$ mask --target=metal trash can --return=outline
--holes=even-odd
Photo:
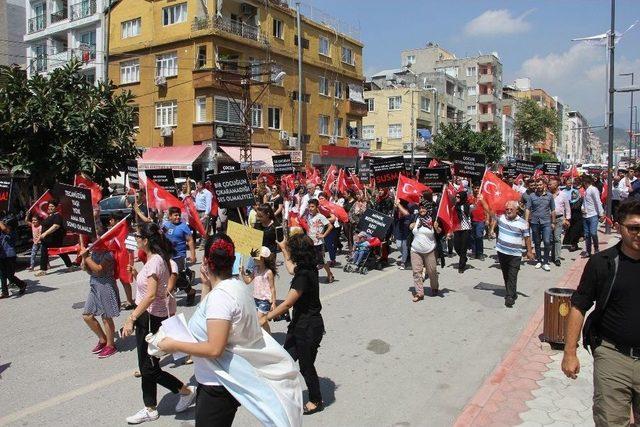
[[[565,344],[565,339],[566,322],[571,306],[570,298],[574,291],[573,289],[561,288],[551,288],[545,291],[544,302],[544,320],[542,340],[549,343],[560,344]]]

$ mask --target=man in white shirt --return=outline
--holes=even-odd
[[[585,191],[582,210],[583,212],[583,228],[586,247],[582,255],[585,258],[590,258],[592,251],[592,242],[594,251],[599,253],[599,245],[597,232],[598,230],[598,221],[604,221],[604,212],[600,198],[600,193],[597,188],[593,185],[593,178],[587,174],[582,177],[582,184]]]
[[[307,183],[307,193],[302,197],[299,210],[300,217],[306,217],[308,213],[310,200],[317,199],[321,191],[312,183]]]
[[[569,227],[571,216],[571,209],[570,202],[564,191],[559,190],[559,179],[555,177],[549,181],[549,190],[552,194],[554,198],[555,210],[555,227],[553,230],[553,235],[552,258],[556,266],[561,266],[561,261],[560,257],[562,245],[562,232]]]
[[[212,193],[204,187],[204,183],[201,181],[197,183],[195,199],[195,206],[197,211],[205,230],[208,230],[209,222],[209,216],[211,208],[212,200]],[[202,236],[201,244],[205,244],[204,243],[206,236]]]

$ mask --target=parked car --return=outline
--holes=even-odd
[[[108,222],[108,218],[111,214],[118,220],[120,220],[128,215],[133,214],[132,206],[134,202],[134,196],[132,195],[127,196],[123,195],[119,195],[106,198],[99,202],[100,210],[100,218],[102,225],[106,227]]]

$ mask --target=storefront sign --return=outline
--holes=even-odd
[[[372,237],[376,237],[381,240],[385,239],[388,231],[393,221],[392,217],[383,214],[372,209],[368,208],[362,215],[356,229],[358,232],[363,231],[372,236]]]
[[[59,209],[66,229],[76,233],[96,236],[96,232],[95,219],[93,211],[91,193],[90,189],[86,188],[77,187],[65,184],[57,183],[51,192],[57,197],[60,202]]]
[[[375,181],[377,187],[392,187],[396,186],[399,174],[405,171],[405,164],[403,156],[394,156],[396,157],[384,158],[371,158],[371,169],[372,169]]]
[[[486,167],[486,157],[484,154],[463,152],[453,152],[452,157],[454,168],[454,172],[456,176],[466,177],[478,180],[481,180],[484,174]]]
[[[223,173],[212,176],[212,183],[220,206],[226,208],[235,208],[249,206],[254,204],[254,198],[251,186],[247,174],[246,170],[240,170],[231,172]]]
[[[284,154],[280,155],[272,156],[273,169],[275,176],[280,176],[294,173],[294,168],[292,162],[291,156],[288,154]]]
[[[244,126],[240,125],[231,124],[215,122],[214,125],[214,129],[215,137],[216,141],[233,142],[241,142],[246,139],[246,135]],[[234,105],[230,107],[235,108]]]
[[[358,149],[351,147],[345,147],[333,145],[321,145],[321,157],[332,157],[353,158],[358,156]]]

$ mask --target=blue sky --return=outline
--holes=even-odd
[[[610,2],[606,0],[513,0],[509,1],[471,0],[428,1],[406,0],[384,1],[378,0],[313,0],[310,4],[344,23],[360,26],[360,39],[365,44],[364,59],[364,72],[368,75],[381,69],[399,67],[401,49],[421,47],[430,41],[436,42],[459,57],[497,51],[504,65],[504,82],[510,82],[517,77],[531,77],[533,87],[541,87],[584,114],[594,125],[603,123],[605,95],[605,49],[571,42],[572,38],[601,34],[608,30],[610,23]],[[616,46],[616,73],[636,71],[636,82],[640,82],[640,23],[625,35]],[[640,17],[640,0],[616,0],[616,31],[623,31]],[[616,95],[616,126],[628,128],[629,94]],[[620,85],[629,85],[630,77],[616,78]],[[640,92],[638,92],[636,105],[640,103]]]

